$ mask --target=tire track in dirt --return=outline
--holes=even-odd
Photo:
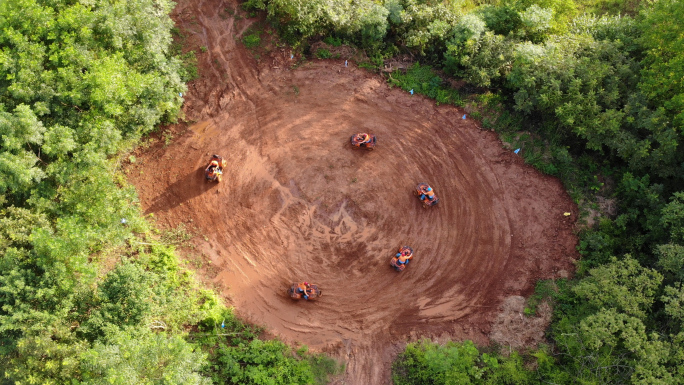
[[[197,122],[166,148],[153,148],[135,155],[141,160],[130,169],[144,209],[169,226],[191,221],[203,231],[206,241],[196,240],[197,247],[210,258],[215,272],[212,277],[242,317],[267,327],[272,333],[291,343],[302,343],[348,360],[345,384],[378,384],[388,382],[390,361],[405,341],[423,337],[469,339],[484,343],[498,308],[506,296],[529,294],[536,279],[555,277],[572,267],[576,239],[572,232],[573,221],[562,216],[563,211],[577,211],[559,182],[524,165],[520,158],[503,149],[493,133],[479,130],[471,119],[463,120],[461,111],[388,87],[382,79],[363,70],[334,61],[310,62],[295,70],[288,69],[289,51],[273,54],[279,66],[258,65],[233,37],[246,26],[220,16],[220,10],[235,3],[211,1],[180,2],[175,14],[179,24],[191,34],[197,45],[207,45],[209,54],[199,58],[203,77],[190,85],[183,112]],[[284,293],[291,282],[302,280],[318,283],[325,295],[318,301],[294,303]],[[210,153],[220,153],[230,161],[222,185],[210,185],[203,182],[202,169]],[[377,133],[380,145],[374,152],[354,151],[348,145],[349,135],[360,130]],[[441,200],[438,206],[425,211],[412,193],[415,184],[425,181],[432,184]],[[403,243],[414,247],[416,257],[405,271],[399,274],[387,265],[391,256]],[[154,159],[164,161],[170,172],[155,176],[137,172]]]

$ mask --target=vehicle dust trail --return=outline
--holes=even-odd
[[[461,120],[463,111],[388,87],[382,78],[340,61],[309,62],[297,69],[288,69],[289,51],[280,51],[259,64],[237,43],[234,37],[250,20],[235,21],[219,12],[236,4],[220,1],[180,2],[175,14],[178,24],[189,34],[192,44],[208,47],[208,54],[199,57],[203,77],[190,85],[183,111],[195,123],[171,128],[184,133],[165,148],[161,144],[136,154],[140,161],[128,169],[144,209],[169,227],[188,222],[201,229],[206,240],[196,239],[197,248],[211,259],[210,276],[243,318],[262,325],[287,342],[302,343],[347,360],[346,384],[387,384],[390,362],[406,340],[446,337],[484,342],[500,305],[507,296],[529,294],[537,279],[554,278],[572,269],[576,239],[572,220],[562,214],[576,209],[558,181],[531,169],[517,156],[503,149],[495,134],[480,130],[471,119]],[[304,280],[319,284],[325,295],[316,302],[294,302],[285,295],[290,282]],[[222,154],[229,162],[222,185],[206,184],[201,171],[211,153]],[[437,207],[425,210],[411,193],[418,182],[430,182],[442,200]],[[398,274],[388,266],[391,255],[404,243],[415,249],[415,258],[404,272]],[[376,151],[354,150],[347,144],[351,133],[369,130],[379,137]],[[158,176],[142,172],[152,160],[162,160],[169,166]]]

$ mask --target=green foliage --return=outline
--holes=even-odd
[[[585,139],[587,148],[599,150],[614,137],[619,130],[625,115],[621,110],[627,95],[624,88],[634,83],[633,63],[619,50],[619,46],[606,41],[598,42],[586,36],[567,35],[547,42],[542,46],[526,43],[519,45],[516,50],[513,68],[508,79],[507,87],[514,89],[515,108],[527,114],[541,114],[542,119],[555,120],[567,133],[571,132]]]
[[[327,384],[330,376],[341,373],[343,366],[338,365],[334,360],[323,356],[307,353],[306,347],[299,348],[296,352],[283,343],[277,340],[263,341],[256,338],[260,331],[258,328],[244,324],[227,310],[199,324],[199,332],[193,335],[202,346],[208,348],[210,355],[210,365],[205,367],[205,372],[210,375],[215,384],[266,384],[270,385],[291,384]]]
[[[219,303],[207,293],[199,289],[190,276],[181,272],[173,251],[162,247],[143,250],[129,248],[126,243],[135,244],[150,231],[139,212],[134,189],[120,185],[122,178],[113,172],[115,161],[106,159],[154,128],[159,121],[175,119],[181,103],[178,93],[183,91],[181,62],[169,50],[171,38],[170,2],[146,0],[90,3],[53,0],[23,0],[0,3],[0,195],[0,344],[0,370],[11,383],[141,382],[152,370],[165,375],[168,382],[191,383],[204,359],[201,355],[190,356],[179,333],[184,324],[196,322],[212,313]],[[150,342],[141,346],[140,355],[114,358],[122,348],[132,352],[140,341]],[[150,328],[175,333],[161,340],[149,332]],[[103,275],[101,261],[109,259],[114,269]],[[149,267],[134,260],[133,256],[148,256]],[[122,341],[121,333],[135,334],[139,340]],[[164,355],[151,366],[142,361],[155,358],[153,352]],[[97,353],[101,359],[86,364],[84,360]],[[117,252],[124,262],[116,266]],[[112,353],[104,360],[105,351]]]
[[[642,67],[641,78],[638,88],[647,96],[651,108],[662,109],[667,117],[672,120],[673,129],[680,132],[684,132],[684,79],[684,56],[681,52],[684,48],[684,26],[679,21],[684,19],[684,5],[681,1],[667,0],[656,1],[653,7],[644,12],[641,26],[643,33],[640,41],[645,49],[645,56],[641,63]]]
[[[327,36],[327,37],[323,39],[323,42],[330,45],[334,47],[337,47],[342,45],[342,40],[339,38],[331,36]]]
[[[261,43],[260,32],[256,31],[252,33],[244,36],[242,40],[243,40],[243,44],[248,48],[254,48],[258,47]]]
[[[390,84],[401,88],[406,91],[414,90],[414,92],[436,99],[438,103],[462,105],[462,98],[458,91],[445,85],[441,77],[429,66],[421,65],[417,63],[409,68],[405,73],[396,72],[391,74],[389,78]]]
[[[533,373],[525,369],[521,357],[515,353],[508,357],[502,357],[485,353],[480,353],[473,343],[469,341],[462,343],[449,342],[445,345],[440,345],[425,341],[408,344],[404,352],[399,355],[392,368],[393,380],[396,385],[427,384],[529,384],[534,382]]]
[[[548,301],[552,299],[557,291],[557,287],[554,281],[538,281],[535,287],[535,293],[528,298],[526,306],[524,310],[525,315],[530,316],[535,315],[537,310],[537,306],[544,301]]]
[[[201,376],[198,372],[204,360],[204,354],[194,351],[193,347],[179,336],[171,336],[164,333],[155,333],[143,330],[136,331],[120,330],[110,335],[107,343],[95,343],[93,348],[82,354],[81,369],[82,367],[83,384],[100,384],[104,385],[117,384],[123,385],[136,384],[174,384],[183,385],[187,384],[198,385],[211,383],[209,379]]]
[[[680,282],[675,286],[669,286],[665,288],[662,300],[665,304],[665,308],[664,310],[667,315],[680,324],[679,329],[684,325],[684,289],[682,283]]]
[[[673,194],[671,201],[662,209],[662,215],[660,220],[664,229],[669,233],[670,240],[674,242],[684,243],[684,192],[678,192]]]
[[[554,10],[551,8],[544,8],[540,7],[536,4],[532,4],[532,5],[519,14],[522,30],[522,34],[531,41],[536,42],[541,42],[545,40],[552,30],[552,21],[554,14]]]
[[[590,270],[588,276],[576,285],[573,289],[576,294],[598,309],[603,308],[614,308],[631,316],[643,319],[655,300],[655,296],[662,281],[662,275],[655,270],[644,268],[635,260],[628,255],[622,260],[614,259],[608,264]]]
[[[486,28],[498,35],[507,35],[521,27],[522,21],[519,13],[510,5],[504,5],[500,6],[484,6],[478,9],[478,12],[486,24]]]
[[[91,305],[94,309],[83,324],[79,331],[92,341],[103,338],[109,332],[128,326],[136,326],[142,323],[149,314],[152,307],[152,288],[154,277],[151,273],[146,272],[141,266],[124,262],[105,276],[103,282],[99,286]]]
[[[339,375],[344,373],[345,365],[339,363],[335,360],[323,354],[307,354],[305,355],[310,366],[314,377],[314,383],[317,385],[324,385],[329,384],[333,376]],[[297,351],[300,356],[306,352]]]
[[[465,41],[450,40],[447,44],[447,50],[445,54],[444,67],[447,73],[460,76],[475,85],[483,87],[489,87],[500,82],[507,76],[511,69],[513,58],[513,52],[510,44],[500,35],[496,35],[491,32],[486,32]]]
[[[426,55],[433,59],[438,59],[444,47],[445,42],[450,38],[454,23],[458,20],[457,14],[448,8],[443,3],[432,4],[416,1],[406,1],[403,10],[400,14],[400,22],[393,28],[395,33],[406,46],[416,51],[422,55]]]
[[[326,49],[322,48],[320,48],[315,52],[315,56],[320,59],[328,59],[332,57],[332,55],[330,51]]]
[[[0,144],[0,193],[4,193],[10,190],[17,193],[26,191],[45,176],[41,168],[36,165],[40,159],[30,150],[31,145],[38,146],[42,145],[45,128],[30,107],[24,104],[18,105],[12,113],[2,111],[2,107],[0,103],[0,136],[2,140]]]
[[[684,246],[677,244],[668,243],[670,244],[666,244],[658,245],[655,251],[655,255],[657,256],[657,265],[665,272],[674,275],[674,278],[679,281],[684,281]]]
[[[219,346],[216,361],[220,368],[217,374],[213,377],[215,382],[230,384],[312,384],[315,379],[307,362],[292,357],[290,349],[280,341],[265,341],[254,339],[248,343],[235,346]]]
[[[12,350],[12,354],[3,355],[3,361],[0,365],[3,370],[5,380],[12,382],[18,385],[26,383],[67,384],[79,379],[81,373],[80,368],[80,355],[87,351],[88,347],[87,342],[75,338],[68,325],[55,319],[50,320],[46,317],[42,317],[40,327],[35,327],[30,331],[26,328],[22,337],[15,339],[16,345]],[[40,329],[47,328],[49,332]]]
[[[197,64],[197,58],[194,51],[190,51],[186,53],[179,56],[179,57],[182,62],[182,70],[179,71],[179,76],[183,82],[189,82],[198,78],[199,78],[199,70]]]
[[[636,15],[643,5],[642,1],[634,0],[577,0],[576,2],[578,10],[587,14],[596,14],[601,15],[605,14],[614,15]]]

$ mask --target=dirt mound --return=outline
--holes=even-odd
[[[202,229],[204,237],[196,241],[198,249],[211,258],[214,273],[209,278],[224,288],[224,293],[243,318],[263,325],[287,342],[300,342],[348,360],[346,384],[378,384],[388,382],[390,361],[405,341],[425,337],[469,338],[484,344],[503,301],[508,296],[529,294],[536,279],[557,277],[560,270],[572,270],[576,239],[572,231],[576,208],[556,179],[542,175],[524,164],[518,156],[503,149],[495,134],[482,130],[460,110],[388,87],[382,78],[343,61],[313,61],[291,70],[290,51],[275,51],[257,61],[234,38],[246,30],[250,21],[225,16],[226,3],[214,0],[189,3],[180,2],[175,17],[181,28],[191,34],[191,44],[209,48],[200,58],[202,78],[190,85],[183,112],[197,124],[170,127],[177,137],[167,145],[161,142],[137,154],[138,162],[130,167],[131,182],[137,186],[144,210],[170,227],[189,222]],[[292,282],[302,280],[318,283],[325,295],[316,302],[293,302],[285,292]],[[228,158],[222,184],[205,183],[202,170],[213,152]],[[437,207],[424,210],[412,192],[415,184],[428,181],[442,200]],[[416,257],[404,272],[398,273],[389,266],[389,259],[400,245],[411,245]],[[348,144],[352,132],[369,131],[378,135],[378,147],[373,151],[353,150]],[[158,173],[147,172],[147,165],[160,161],[166,166]]]

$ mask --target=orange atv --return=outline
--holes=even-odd
[[[350,140],[353,148],[364,148],[370,151],[374,149],[377,144],[377,140],[376,135],[372,134],[364,133],[359,133],[352,135]]]
[[[205,179],[208,181],[212,181],[221,182],[222,178],[223,169],[227,166],[227,161],[220,156],[215,154],[211,158],[210,162],[208,166],[205,170]]]
[[[434,206],[439,202],[439,199],[430,186],[426,183],[420,183],[415,187],[414,195],[419,197],[422,202],[424,209],[429,207]]]
[[[391,259],[390,264],[396,271],[402,271],[405,269],[409,262],[413,257],[413,251],[411,247],[407,246],[402,246],[394,257]]]
[[[322,294],[322,290],[320,290],[316,284],[310,284],[306,282],[301,283],[293,283],[291,287],[288,290],[288,295],[293,299],[297,300],[301,299],[310,300],[318,299]]]

